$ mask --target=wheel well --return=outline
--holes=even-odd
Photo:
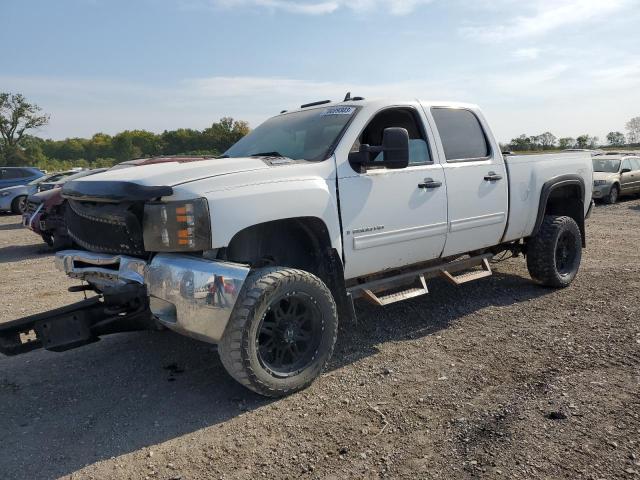
[[[352,318],[352,312],[347,298],[343,267],[339,252],[332,247],[329,232],[324,222],[316,217],[298,217],[268,222],[251,226],[235,234],[228,246],[218,253],[218,258],[239,263],[249,264],[252,268],[261,268],[269,266],[278,266],[302,269],[319,277],[330,289],[336,302],[340,315]]]
[[[584,188],[582,183],[572,182],[566,182],[566,183],[550,187],[547,192],[543,192],[543,200],[546,200],[541,209],[534,233],[538,231],[545,215],[550,215],[567,216],[573,218],[577,224],[581,232],[583,247],[586,247],[584,213]]]
[[[318,274],[317,266],[321,263],[322,253],[332,246],[326,225],[320,219],[313,217],[301,217],[272,221],[251,226],[235,234],[223,253],[226,260],[247,264],[257,268],[269,265],[274,265],[298,268]]]

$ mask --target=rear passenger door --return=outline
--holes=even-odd
[[[626,158],[622,161],[621,168],[620,185],[621,189],[621,193],[625,195],[631,194],[635,192],[637,184],[637,176],[640,172],[634,170],[634,166],[631,158]],[[629,170],[626,173],[625,170]]]
[[[448,233],[443,256],[455,255],[499,244],[506,228],[508,212],[508,179],[505,165],[500,151],[497,146],[492,145],[486,124],[480,113],[467,108],[432,107],[428,113],[432,119],[440,141],[439,148],[447,186],[448,214]]]
[[[629,159],[631,164],[631,171],[632,193],[640,193],[640,158],[634,158]]]

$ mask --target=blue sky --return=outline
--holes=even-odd
[[[37,133],[46,137],[88,136],[99,131],[109,133],[136,128],[157,131],[181,127],[204,128],[224,115],[247,120],[254,126],[282,109],[325,98],[341,99],[347,91],[368,97],[443,99],[480,103],[502,142],[522,133],[535,134],[548,130],[561,137],[587,133],[604,137],[610,130],[624,130],[625,122],[640,112],[640,0],[255,0],[2,0],[3,27],[0,31],[3,59],[0,71],[0,91],[22,92],[52,115],[50,125]]]

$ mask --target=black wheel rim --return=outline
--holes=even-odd
[[[567,276],[573,273],[575,269],[577,259],[576,240],[575,236],[570,232],[566,232],[561,233],[556,246],[556,268],[561,276]]]
[[[292,292],[274,300],[264,314],[257,331],[257,348],[259,360],[263,367],[273,375],[279,377],[288,377],[296,375],[305,369],[315,360],[321,341],[323,326],[323,318],[315,300],[310,295],[299,292]]]

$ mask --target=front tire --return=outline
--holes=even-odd
[[[28,197],[24,195],[20,195],[13,200],[11,204],[11,209],[12,213],[18,215],[22,215],[26,210],[27,198]]]
[[[576,222],[571,217],[546,215],[539,231],[528,243],[527,252],[527,267],[532,278],[543,285],[556,288],[563,288],[569,286],[577,274],[580,266],[582,250],[582,238],[580,230]]]
[[[620,190],[618,186],[617,185],[613,185],[610,190],[609,194],[605,197],[604,198],[605,203],[609,204],[613,204],[617,203],[618,200],[620,195]]]
[[[238,299],[218,349],[221,360],[228,373],[242,385],[264,396],[278,397],[287,395],[307,387],[322,373],[332,355],[338,328],[338,316],[333,296],[325,284],[316,276],[308,272],[290,268],[275,267],[256,270],[247,279]]]

